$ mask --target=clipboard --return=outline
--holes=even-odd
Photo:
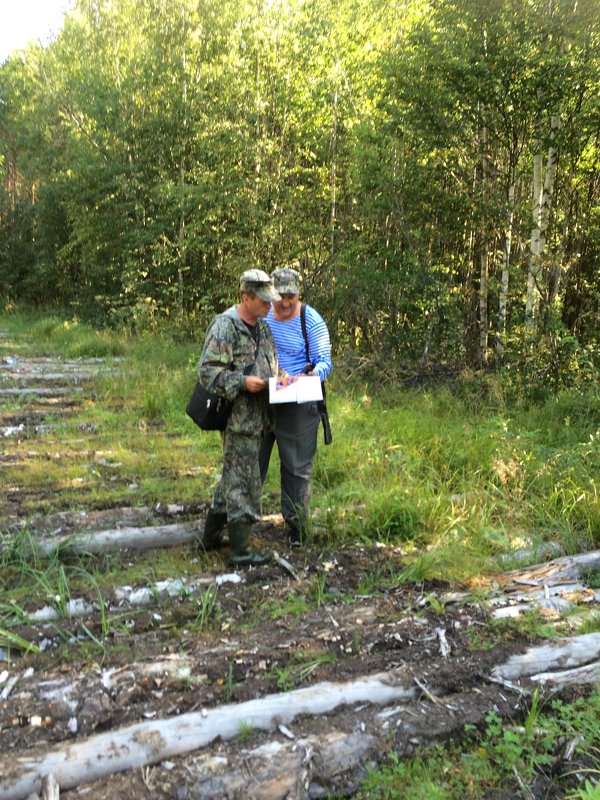
[[[269,404],[294,403],[303,403],[323,400],[321,381],[318,376],[304,376],[299,376],[297,380],[284,386],[281,386],[281,381],[276,378],[269,378]]]

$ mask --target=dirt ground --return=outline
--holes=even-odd
[[[333,550],[316,542],[292,552],[285,543],[280,518],[268,518],[256,529],[256,545],[277,551],[286,561],[238,572],[239,582],[231,580],[225,552],[205,556],[190,542],[180,545],[203,589],[176,597],[159,597],[141,608],[107,598],[105,610],[113,621],[107,634],[96,596],[81,598],[95,605],[95,613],[61,622],[22,623],[17,633],[44,648],[38,655],[0,650],[0,718],[1,756],[0,799],[6,779],[24,770],[22,759],[40,760],[55,749],[135,724],[208,713],[221,707],[242,708],[252,700],[279,697],[284,720],[287,700],[295,691],[313,686],[324,693],[335,693],[337,686],[384,674],[407,691],[409,702],[343,704],[325,713],[303,713],[281,723],[276,713],[271,730],[260,730],[241,723],[239,735],[226,738],[217,732],[207,746],[60,791],[61,797],[112,798],[291,798],[352,797],[368,769],[383,763],[390,752],[406,757],[428,744],[461,737],[466,723],[482,726],[489,711],[519,719],[526,699],[489,678],[493,667],[530,644],[516,635],[499,637],[490,631],[488,610],[472,598],[453,603],[452,587],[439,583],[400,586],[390,578],[403,568],[402,556],[391,547],[350,546]],[[37,536],[176,523],[202,526],[204,506],[170,506],[166,503],[153,508],[65,509],[62,513],[26,519]],[[40,457],[40,449],[28,454],[27,442],[44,438],[47,408],[71,414],[77,400],[68,394],[42,397],[1,415],[0,466]],[[4,485],[0,530],[13,534],[23,522],[24,487]],[[209,604],[208,586],[216,586],[210,624],[201,625],[202,603]],[[132,549],[117,556],[128,565],[145,555]],[[104,637],[105,650],[73,646]],[[0,388],[15,385],[7,362]],[[59,373],[59,364],[37,365],[38,375],[45,369]],[[539,797],[555,797],[547,784],[539,789]],[[84,431],[77,447],[87,447]]]
[[[323,718],[304,716],[288,726],[297,740],[333,731],[370,733],[376,740],[350,771],[326,787],[350,797],[366,765],[375,765],[390,751],[409,755],[423,744],[461,734],[465,722],[481,725],[490,709],[518,716],[518,698],[486,680],[492,666],[506,659],[510,651],[523,649],[524,642],[473,652],[467,632],[474,626],[486,626],[483,612],[475,607],[451,607],[441,619],[434,611],[420,608],[426,593],[443,591],[441,585],[390,589],[375,586],[368,596],[359,593],[360,582],[378,568],[389,570],[390,553],[375,550],[347,548],[327,562],[326,600],[318,609],[271,620],[256,619],[251,610],[268,595],[273,604],[284,607],[289,593],[308,589],[311,577],[323,569],[322,555],[316,552],[285,553],[301,580],[297,582],[277,564],[244,572],[244,583],[223,585],[219,590],[220,630],[203,632],[193,628],[199,605],[191,599],[178,599],[134,615],[127,635],[119,631],[109,636],[108,655],[99,663],[79,660],[75,652],[64,661],[64,647],[48,647],[43,656],[25,657],[19,665],[20,680],[0,711],[3,752],[21,754],[143,720],[178,715],[223,704],[235,704],[283,691],[281,677],[287,673],[294,688],[316,683],[345,681],[402,668],[408,684],[415,678],[441,700],[436,702],[419,690],[409,716],[399,712],[382,721],[379,707],[341,708]],[[151,786],[144,770],[130,771],[71,792],[93,798],[222,796],[197,794],[199,779],[192,754],[151,767]],[[216,741],[211,747],[215,754],[226,752],[231,763],[239,762],[250,743]],[[36,642],[52,638],[52,626],[22,627],[20,634]],[[281,530],[271,525],[261,531],[261,543],[280,548]],[[331,654],[331,663],[321,663],[306,677],[301,676],[301,665]],[[445,632],[450,654],[445,658],[440,655],[439,628]],[[274,734],[255,732],[250,739],[253,749]],[[100,621],[86,618],[82,622],[100,639]],[[160,664],[159,671],[146,675],[141,667]],[[180,666],[181,677],[169,670],[169,661]],[[74,636],[84,635],[76,624],[69,626]],[[241,792],[238,797],[271,796]],[[120,677],[108,685],[107,674]]]

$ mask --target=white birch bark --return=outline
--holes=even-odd
[[[499,296],[498,323],[498,335],[496,345],[496,352],[499,360],[501,360],[503,355],[504,342],[506,337],[507,303],[509,288],[510,268],[512,248],[512,238],[514,222],[515,204],[515,190],[516,186],[515,173],[515,166],[511,162],[508,193],[508,209],[507,224],[504,243],[502,263],[501,282]]]
[[[185,10],[185,4],[181,4],[181,39],[182,43],[181,62],[181,77],[182,81],[181,92],[181,97],[183,108],[183,151],[180,163],[180,173],[179,180],[183,198],[186,179],[186,157],[188,130],[188,117],[187,59],[186,40],[187,30]],[[184,273],[186,258],[186,226],[184,206],[182,201],[179,224],[178,239],[179,260],[178,275],[178,308],[180,319],[184,314]]]
[[[482,230],[480,265],[479,317],[480,327],[479,345],[481,362],[485,363],[487,355],[488,341],[488,290],[489,268],[489,246],[487,226],[484,218]],[[485,209],[488,194],[489,172],[489,158],[488,154],[489,134],[488,126],[484,124],[482,136],[483,151],[482,160],[482,195],[484,215],[487,213]]]
[[[533,225],[530,244],[530,256],[527,285],[526,308],[526,324],[529,331],[534,329],[538,312],[540,297],[542,293],[541,279],[542,275],[542,266],[556,173],[558,153],[554,145],[557,132],[561,123],[559,114],[553,114],[551,118],[550,141],[547,154],[545,174],[543,174],[541,144],[538,134],[534,147],[532,211]]]
[[[336,85],[333,101],[332,147],[332,157],[330,181],[331,185],[330,233],[330,255],[334,255],[335,245],[336,222],[337,208],[337,151],[338,129],[338,88]]]

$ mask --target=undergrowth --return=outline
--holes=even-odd
[[[515,797],[578,798],[585,800],[597,800],[600,786],[600,752],[597,747],[600,736],[600,693],[596,691],[588,697],[578,697],[571,704],[558,699],[544,703],[535,691],[521,717],[514,720],[502,720],[493,710],[487,715],[485,728],[480,732],[471,725],[465,726],[465,737],[460,742],[434,747],[412,759],[402,760],[393,753],[384,768],[370,773],[355,797],[359,800],[477,800],[508,796],[510,790]]]

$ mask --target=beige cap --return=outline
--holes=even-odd
[[[244,272],[240,278],[240,291],[250,292],[256,295],[263,300],[268,302],[281,300],[280,294],[275,290],[272,278],[265,272],[259,269],[251,269]]]

